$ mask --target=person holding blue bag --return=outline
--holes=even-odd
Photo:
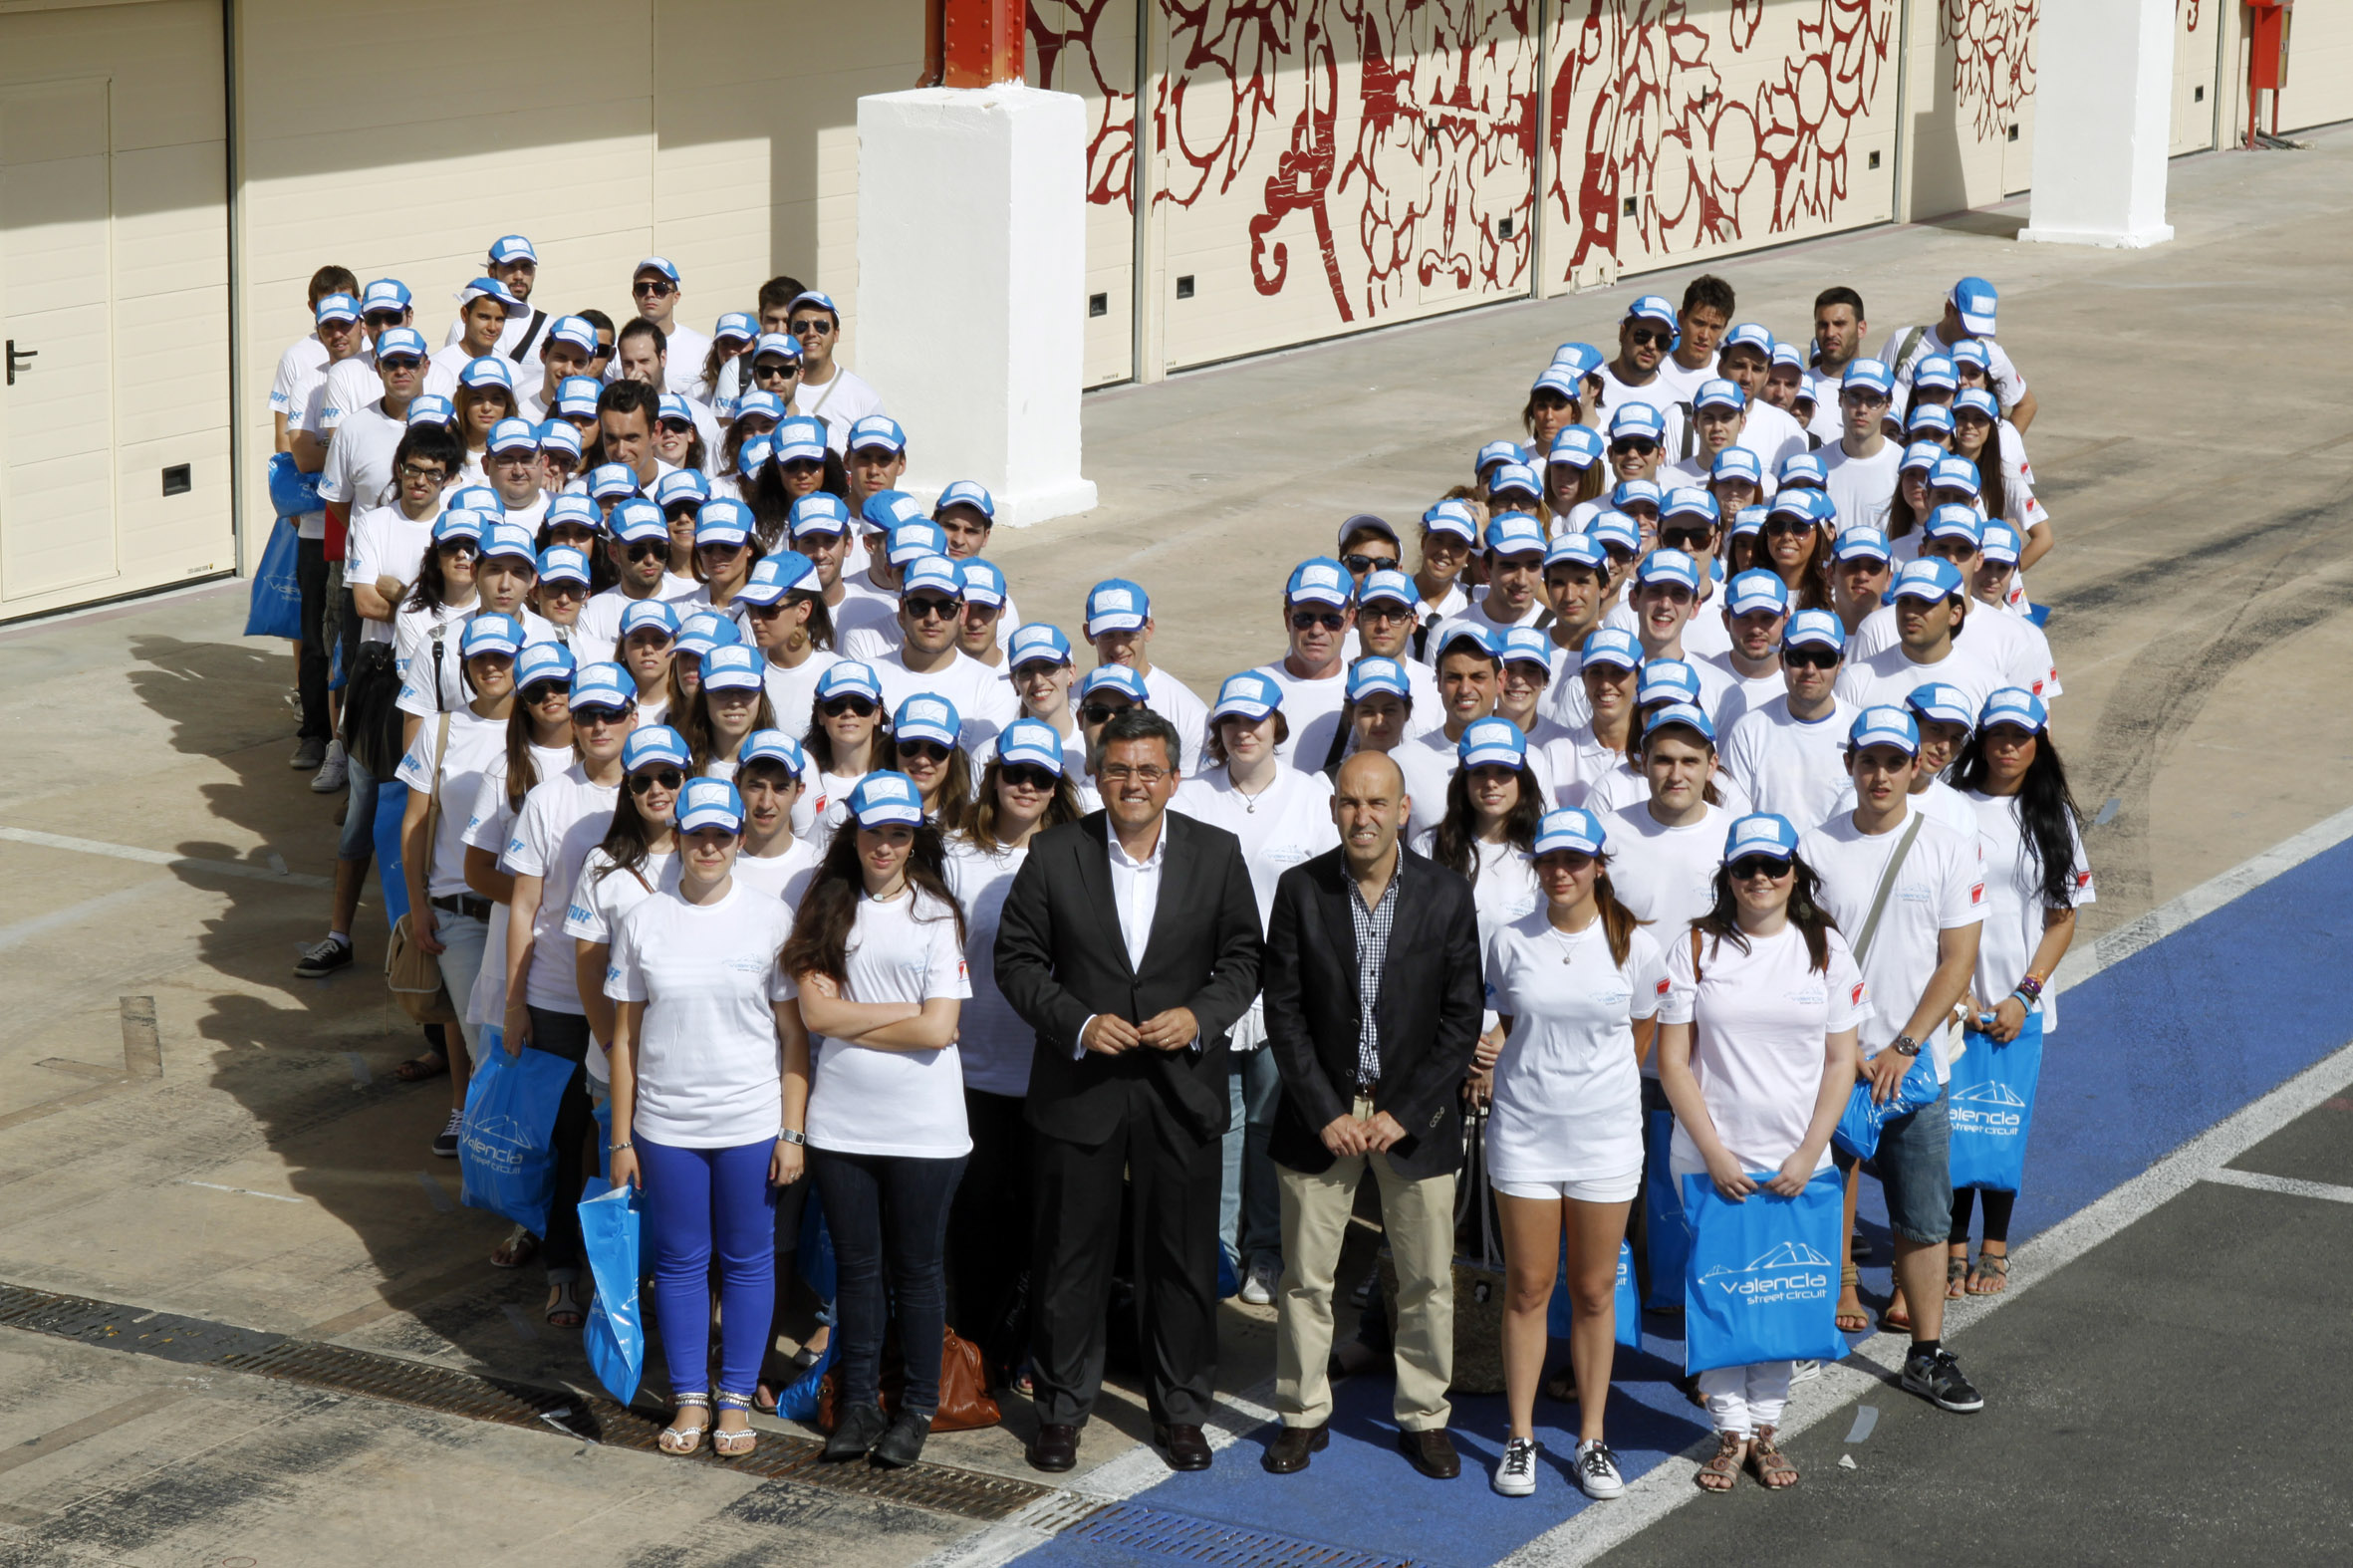
[[[1857,1076],[1856,1040],[1860,1024],[1872,1015],[1867,985],[1844,937],[1820,903],[1818,878],[1799,856],[1795,827],[1778,815],[1754,814],[1735,819],[1727,835],[1711,908],[1667,946],[1668,993],[1659,1009],[1661,1082],[1677,1116],[1670,1167],[1684,1188],[1695,1241],[1687,1269],[1687,1351],[1718,1437],[1718,1449],[1696,1476],[1702,1490],[1728,1492],[1745,1464],[1768,1490],[1795,1485],[1799,1474],[1775,1440],[1795,1366],[1786,1358],[1710,1368],[1699,1342],[1702,1315],[1688,1305],[1719,1267],[1705,1257],[1704,1217],[1692,1213],[1693,1200],[1709,1193],[1731,1206],[1764,1192],[1785,1200],[1807,1197],[1819,1176],[1829,1187],[1825,1246],[1835,1245],[1837,1203],[1829,1143]],[[1747,1265],[1753,1271],[1783,1259],[1827,1269],[1830,1260],[1802,1242],[1784,1239]],[[1835,1341],[1829,1280],[1820,1280],[1821,1337]]]
[[[774,1189],[802,1178],[810,1054],[791,980],[777,962],[794,918],[782,902],[737,884],[732,875],[744,826],[740,796],[727,780],[685,781],[673,820],[680,846],[678,883],[639,902],[617,919],[604,988],[616,1005],[610,1057],[614,1135],[610,1147],[612,1184],[642,1188],[654,1240],[654,1292],[674,1415],[656,1442],[667,1454],[693,1454],[707,1432],[718,1457],[742,1457],[757,1445],[749,1417],[771,1323],[774,1287]],[[709,1384],[712,1265],[716,1254],[721,1353],[714,1428],[705,1425],[715,1399]]]
[[[1976,811],[1985,869],[1986,915],[1972,989],[1974,1022],[1953,1080],[1953,1209],[1949,1295],[1960,1296],[1970,1227],[1972,1191],[1981,1191],[1985,1225],[1976,1263],[1966,1274],[1967,1294],[1996,1295],[2006,1288],[2008,1225],[2020,1179],[2043,1044],[2056,1027],[2056,1005],[2043,989],[2072,942],[2078,909],[2097,898],[2063,766],[2048,732],[2044,701],[2019,686],[1990,692],[1973,735],[1954,765],[1955,783]]]
[[[1868,1151],[1833,1150],[1846,1180],[1838,1328],[1845,1333],[1868,1329],[1843,1241],[1852,1234],[1859,1153],[1882,1182],[1895,1246],[1895,1293],[1882,1325],[1912,1334],[1902,1384],[1948,1412],[1974,1412],[1985,1403],[1941,1341],[1944,1298],[1939,1266],[1953,1213],[1947,1081],[1954,1075],[1948,1025],[1975,970],[1985,904],[1985,877],[1975,842],[1929,818],[1911,799],[1921,746],[1920,727],[1906,708],[1876,705],[1857,715],[1847,738],[1847,763],[1856,806],[1804,835],[1799,855],[1821,877],[1820,902],[1850,938],[1876,1010],[1861,1026],[1862,1080],[1852,1091],[1875,1143]]]
[[[1596,1500],[1620,1496],[1625,1485],[1615,1456],[1602,1437],[1615,1352],[1620,1262],[1629,1217],[1643,1175],[1642,1080],[1637,1062],[1651,1029],[1666,972],[1661,946],[1613,893],[1603,821],[1580,807],[1543,816],[1534,839],[1534,872],[1545,907],[1496,930],[1487,942],[1484,965],[1487,1000],[1499,1019],[1478,1046],[1475,1062],[1493,1073],[1492,1112],[1484,1144],[1505,1245],[1507,1299],[1502,1331],[1509,1432],[1491,1485],[1503,1496],[1528,1496],[1535,1485],[1534,1404],[1548,1342],[1547,1309],[1563,1254],[1574,1311],[1568,1339],[1581,1412],[1574,1474],[1581,1489]]]

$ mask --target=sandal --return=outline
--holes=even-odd
[[[1842,1333],[1864,1333],[1871,1328],[1871,1318],[1860,1302],[1857,1293],[1859,1274],[1856,1264],[1850,1260],[1841,1267],[1841,1292],[1834,1319],[1836,1329]]]
[[[393,1077],[401,1083],[415,1083],[446,1075],[449,1070],[448,1060],[443,1053],[427,1051],[417,1056],[399,1063],[393,1071]]]
[[[2009,1269],[2007,1254],[1993,1254],[1981,1250],[1967,1282],[1967,1293],[1971,1295],[1994,1295],[2005,1292]]]
[[[1961,1300],[1965,1292],[1965,1281],[1968,1271],[1968,1262],[1964,1254],[1950,1256],[1948,1264],[1947,1300]]]
[[[566,1330],[578,1330],[584,1326],[586,1317],[585,1306],[579,1282],[573,1279],[551,1281],[549,1302],[545,1310],[545,1321],[552,1326]]]
[[[519,1268],[534,1258],[539,1250],[539,1239],[524,1226],[517,1224],[509,1234],[489,1256],[491,1266],[503,1269]]]
[[[706,1393],[679,1393],[673,1397],[673,1416],[669,1425],[657,1435],[657,1446],[663,1452],[681,1456],[694,1454],[710,1427],[707,1421],[689,1427],[679,1425],[688,1411],[697,1410],[708,1412],[711,1401]]]
[[[1776,1428],[1766,1427],[1756,1433],[1748,1453],[1748,1465],[1760,1484],[1769,1490],[1785,1489],[1795,1484],[1799,1477],[1798,1469],[1777,1446],[1775,1441]]]
[[[1880,1314],[1880,1325],[1885,1330],[1908,1333],[1913,1328],[1913,1321],[1901,1285],[1896,1285],[1889,1306]]]
[[[715,1427],[711,1430],[710,1438],[714,1454],[722,1458],[740,1457],[754,1451],[759,1435],[748,1426],[748,1415],[747,1426],[738,1432]],[[723,1392],[716,1395],[716,1405],[721,1412],[732,1410],[748,1412],[752,1402],[751,1397]]]
[[[1718,1447],[1714,1455],[1699,1467],[1694,1478],[1700,1489],[1715,1493],[1729,1493],[1735,1485],[1747,1450],[1747,1439],[1740,1435],[1722,1431],[1718,1435]]]
[[[1578,1394],[1573,1365],[1565,1365],[1542,1383],[1542,1392],[1547,1399],[1564,1404],[1577,1402]]]

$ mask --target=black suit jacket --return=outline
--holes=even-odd
[[[1155,917],[1141,966],[1131,966],[1113,894],[1105,811],[1038,834],[1003,906],[994,955],[996,982],[1007,1003],[1038,1032],[1025,1113],[1031,1127],[1077,1144],[1100,1144],[1119,1130],[1128,1082],[1143,1076],[1155,1081],[1181,1122],[1203,1140],[1222,1135],[1229,1121],[1227,1039],[1258,989],[1262,945],[1255,897],[1234,835],[1173,811],[1163,815],[1164,859]],[[1136,1023],[1179,1005],[1193,1011],[1202,1037],[1199,1050],[1169,1052],[1143,1048],[1113,1056],[1090,1052],[1074,1060],[1076,1038],[1089,1016],[1108,1013]]]
[[[1469,1070],[1483,1015],[1482,959],[1471,887],[1465,879],[1399,845],[1397,908],[1380,984],[1377,1024],[1381,1069],[1372,1103],[1404,1126],[1407,1136],[1389,1152],[1400,1174],[1416,1180],[1447,1173],[1461,1158],[1460,1086]],[[1350,876],[1337,848],[1287,871],[1278,882],[1268,925],[1264,995],[1265,1028],[1284,1086],[1271,1136],[1270,1156],[1288,1169],[1315,1175],[1334,1163],[1319,1134],[1331,1121],[1350,1112],[1358,1076],[1361,1010]]]

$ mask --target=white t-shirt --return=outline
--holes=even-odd
[[[1726,653],[1708,655],[1708,662],[1720,669],[1731,679],[1732,685],[1723,698],[1715,717],[1719,735],[1727,736],[1743,716],[1784,695],[1787,681],[1779,668],[1759,677],[1742,675]]]
[[[1171,803],[1172,809],[1236,835],[1255,895],[1263,935],[1270,917],[1276,885],[1284,872],[1340,844],[1331,813],[1332,783],[1322,774],[1278,766],[1272,783],[1252,798],[1233,788],[1227,768],[1217,765],[1204,774],[1184,779]],[[1236,1050],[1256,1049],[1265,1039],[1261,1000],[1254,998],[1247,1014],[1234,1027],[1229,1045]]]
[[[495,757],[503,766],[506,720],[479,717],[468,706],[451,711],[446,747],[441,749],[437,720],[420,724],[416,737],[396,768],[395,777],[414,791],[429,791],[433,785],[436,749],[440,750],[441,799],[426,883],[428,898],[442,898],[469,892],[464,877],[464,833],[473,819],[484,772]]]
[[[948,844],[945,869],[947,882],[966,913],[968,932],[965,950],[971,996],[959,1013],[958,1028],[964,1086],[972,1090],[1008,1097],[1026,1096],[1037,1032],[1014,1011],[995,985],[993,953],[1004,905],[1028,852],[1026,846],[989,852],[960,837]]]
[[[1717,597],[1712,583],[1684,628],[1680,641],[1683,659],[1698,665],[1703,660],[1713,661],[1727,656],[1731,646],[1730,632],[1721,614],[1723,601]],[[1629,601],[1622,599],[1603,618],[1602,625],[1619,629],[1640,639],[1641,618]],[[1703,693],[1712,681],[1704,672],[1701,676]]]
[[[1648,808],[1647,789],[1644,798],[1616,811],[1589,804],[1602,818],[1611,862],[1610,877],[1615,896],[1645,926],[1663,950],[1687,941],[1690,923],[1713,907],[1713,878],[1720,865],[1725,836],[1735,814],[1713,805],[1693,825],[1671,828],[1658,823]],[[1643,1068],[1643,1077],[1658,1077],[1656,1053]]]
[[[698,907],[667,891],[646,899],[622,916],[614,931],[604,993],[617,1002],[643,1002],[635,1053],[636,1106],[630,1134],[659,1145],[695,1149],[728,1149],[775,1141],[782,1126],[782,1053],[773,1004],[798,994],[775,960],[791,929],[792,915],[781,906],[732,885],[716,902]]]
[[[1790,412],[1761,399],[1752,399],[1747,403],[1742,430],[1733,443],[1756,454],[1764,472],[1764,491],[1767,497],[1771,495],[1779,465],[1787,457],[1811,450],[1806,430]]]
[[[1845,765],[1845,747],[1857,710],[1834,697],[1830,715],[1810,722],[1793,716],[1785,693],[1738,720],[1723,745],[1722,766],[1747,796],[1751,810],[1786,816],[1801,835],[1852,801],[1852,781]]]
[[[319,432],[337,431],[353,412],[376,404],[384,394],[384,383],[373,354],[353,356],[328,368],[318,420]],[[454,403],[459,389],[456,372],[428,360],[419,389],[420,393],[441,395]]]
[[[1931,356],[1951,356],[1954,347],[1943,339],[1940,322],[1924,328],[1911,354],[1899,364],[1897,358],[1913,328],[1900,328],[1892,333],[1881,351],[1881,361],[1889,366],[1896,385],[1895,404],[1901,406],[1906,399],[1915,370],[1921,360]],[[2003,409],[2012,406],[2026,394],[2026,383],[1998,342],[1990,338],[1979,338],[1986,353],[1988,379]]]
[[[1662,371],[1640,388],[1620,381],[1612,363],[1605,363],[1596,373],[1602,385],[1602,427],[1605,435],[1610,416],[1618,409],[1635,402],[1646,403],[1659,411],[1665,424],[1663,442],[1665,451],[1671,454],[1681,452],[1685,417],[1681,404],[1683,396],[1664,373],[1664,367],[1672,363],[1671,358],[1662,359]]]
[[[1710,938],[1701,943],[1700,980],[1695,983],[1691,937],[1686,933],[1668,945],[1669,990],[1658,1011],[1662,1023],[1695,1023],[1692,1063],[1706,1110],[1720,1142],[1747,1173],[1775,1172],[1804,1141],[1823,1085],[1827,1036],[1859,1025],[1873,1013],[1868,988],[1840,932],[1827,932],[1828,971],[1813,971],[1803,931],[1793,921],[1773,936],[1749,936],[1747,952]],[[1704,1169],[1696,1144],[1679,1121],[1670,1158],[1677,1171]],[[1831,1168],[1827,1142],[1815,1170]]]
[[[867,1047],[814,1034],[814,1084],[806,1118],[810,1146],[831,1152],[926,1159],[951,1159],[970,1153],[959,1046],[923,1051]],[[882,904],[861,894],[847,945],[845,997],[852,1001],[921,1003],[934,997],[967,998],[973,994],[953,913],[918,891]]]
[[[1649,815],[1647,809],[1653,794],[1647,775],[1626,756],[1596,747],[1588,754],[1595,770],[1587,775],[1585,807],[1599,815],[1620,813]],[[1720,753],[1712,779],[1717,798],[1712,809],[1723,811],[1728,819],[1747,814],[1751,805],[1742,786],[1725,771]]]
[[[577,879],[589,852],[599,844],[610,827],[619,787],[593,785],[579,763],[533,787],[516,817],[500,862],[509,875],[540,877],[543,890],[533,923],[533,951],[526,981],[526,1003],[544,1010],[581,1014],[572,940],[563,932]]]
[[[1937,967],[1940,933],[1980,924],[1985,913],[1984,875],[1973,830],[1966,838],[1923,814],[1920,832],[1896,880],[1861,969],[1877,1005],[1859,1033],[1863,1057],[1873,1057],[1904,1029]],[[1830,819],[1802,836],[1798,854],[1821,878],[1820,901],[1843,932],[1859,940],[1889,860],[1910,824],[1911,813],[1890,832],[1866,836],[1855,827],[1851,810]],[[1939,1024],[1918,1043],[1933,1051],[1940,1082],[1950,1078],[1946,1028]]]
[[[1967,797],[1940,778],[1932,778],[1926,787],[1911,795],[1911,802],[1933,821],[1943,824],[1972,843],[1977,843],[1978,830],[1975,809]]]
[[[1981,837],[1986,896],[1985,916],[1973,989],[1979,1008],[1990,1008],[2008,996],[2025,973],[2043,933],[2046,909],[2039,872],[2015,814],[2015,798],[1961,791],[1974,809]],[[2075,821],[2069,820],[2074,909],[2096,903],[2096,890]],[[2046,1036],[2056,1031],[2056,995],[2047,988],[2042,997],[2043,1031]]]
[[[943,697],[955,706],[960,719],[959,744],[976,755],[983,755],[996,734],[1018,716],[1018,700],[996,670],[957,650],[946,667],[926,674],[910,670],[901,653],[871,662],[883,691],[885,709],[894,714],[909,697],[927,692]]]
[[[1973,652],[1994,663],[2004,684],[2025,687],[2048,700],[2062,693],[2047,638],[2034,624],[2007,608],[1972,599],[1956,647],[1966,641]],[[1866,658],[1896,645],[1900,638],[1893,605],[1884,605],[1871,612],[1849,641],[1848,658]]]
[[[1280,759],[1299,771],[1319,772],[1331,750],[1346,699],[1347,670],[1344,662],[1329,676],[1310,680],[1291,673],[1280,658],[1257,667],[1256,672],[1273,681],[1282,692],[1281,707],[1289,735],[1276,749]]]
[[[573,939],[610,944],[615,926],[623,915],[656,892],[675,893],[679,884],[680,862],[675,852],[650,852],[644,864],[633,870],[620,869],[611,854],[600,844],[587,852],[566,911],[564,933]]]
[[[1883,440],[1879,452],[1869,457],[1850,456],[1841,441],[1822,447],[1821,458],[1826,474],[1825,488],[1835,504],[1837,528],[1841,534],[1858,525],[1884,529],[1900,477],[1902,447],[1896,442]]]
[[[1655,1015],[1665,973],[1663,950],[1647,930],[1633,930],[1626,963],[1614,963],[1601,919],[1572,935],[1553,929],[1545,909],[1496,929],[1485,952],[1486,1006],[1513,1021],[1495,1068],[1492,1115],[1485,1135],[1488,1173],[1497,1182],[1522,1183],[1595,1180],[1633,1174],[1643,1160],[1641,1090],[1631,1023]]]
[[[441,507],[436,503],[431,515],[420,521],[411,520],[397,504],[356,509],[351,516],[346,547],[346,584],[372,585],[387,574],[411,587],[419,573]],[[393,624],[362,619],[362,642],[393,642]]]
[[[324,500],[343,505],[348,512],[389,502],[392,495],[392,460],[405,431],[405,421],[384,413],[380,400],[349,412],[334,430],[320,477],[319,493]]]
[[[1849,659],[1840,670],[1835,687],[1836,696],[1858,710],[1875,705],[1903,705],[1912,690],[1925,683],[1945,683],[1961,691],[1971,712],[1980,710],[1989,693],[2006,683],[2005,672],[1993,663],[1990,650],[1983,644],[1972,645],[1965,633],[1962,638],[1954,642],[1946,658],[1934,663],[1915,663],[1900,643],[1860,660]]]
[[[285,414],[289,433],[308,427],[318,417],[314,406],[323,395],[326,372],[328,368],[327,350],[314,333],[289,347],[281,357],[268,399],[272,412]],[[305,539],[324,539],[326,523],[324,509],[301,514],[298,519],[298,536]]]
[[[1509,843],[1481,841],[1474,846],[1473,903],[1482,950],[1497,929],[1532,913],[1543,902],[1534,876],[1532,856]],[[1415,852],[1435,859],[1435,833],[1422,833],[1410,843]]]
[[[1426,663],[1435,670],[1446,643],[1458,626],[1466,623],[1486,634],[1490,640],[1499,643],[1503,633],[1518,628],[1535,626],[1548,612],[1540,594],[1523,612],[1511,619],[1501,619],[1489,608],[1487,592],[1482,586],[1476,593],[1474,600],[1458,613],[1447,617],[1435,626],[1423,646]]]
[[[460,647],[463,624],[481,611],[478,604],[460,609],[401,609],[392,624],[396,667],[403,681],[395,704],[401,712],[422,716],[463,706],[470,698],[463,676]],[[517,607],[526,644],[563,642],[558,629],[530,609]],[[437,641],[445,651],[437,665],[430,650]],[[438,691],[434,685],[437,668]]]
[[[1203,750],[1208,726],[1208,706],[1186,685],[1165,667],[1157,665],[1144,677],[1148,706],[1169,720],[1177,729],[1182,755],[1182,773],[1188,777],[1199,774],[1204,768]],[[1292,717],[1289,721],[1296,737],[1298,721]]]
[[[859,418],[885,411],[883,400],[873,387],[848,369],[837,365],[835,376],[820,387],[803,380],[795,387],[793,412],[823,418],[828,430],[828,445],[837,452],[845,452],[849,431]]]
[[[788,911],[796,911],[821,862],[818,852],[802,839],[788,835],[786,848],[776,855],[760,857],[747,853],[739,854],[733,875],[737,882],[748,889],[780,900]],[[804,803],[810,798],[805,790],[801,799]]]
[[[826,669],[840,660],[840,656],[828,651],[812,649],[798,667],[787,668],[763,657],[762,671],[764,683],[780,729],[797,740],[805,740],[811,729],[816,685]]]

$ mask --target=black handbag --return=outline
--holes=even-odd
[[[361,644],[347,682],[344,707],[344,744],[348,754],[379,781],[392,776],[402,758],[401,715],[396,705],[402,683],[395,667],[393,648],[390,642],[366,642]]]

